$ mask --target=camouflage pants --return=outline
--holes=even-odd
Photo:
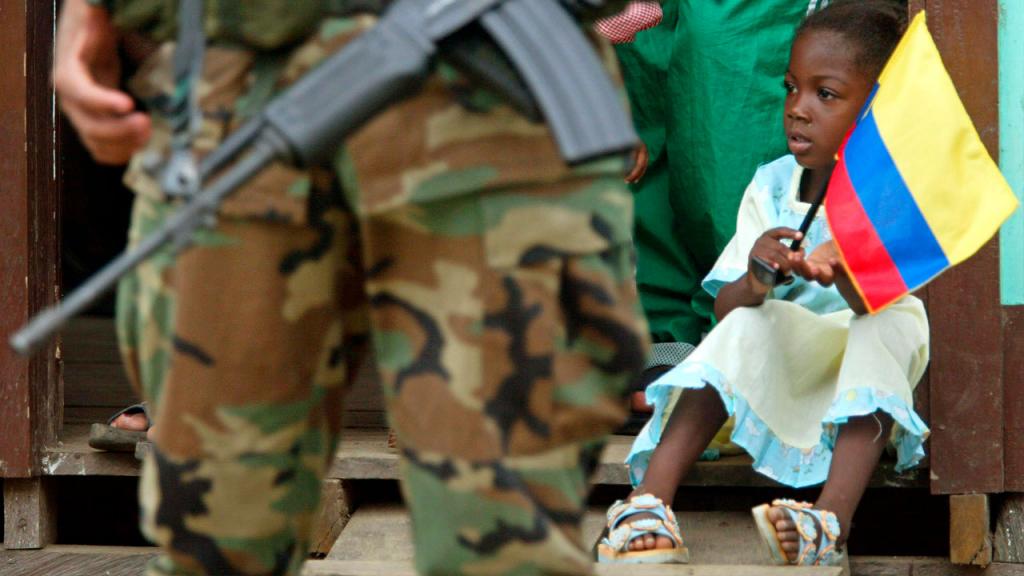
[[[419,566],[424,573],[505,573],[531,565],[538,572],[587,573],[588,558],[577,533],[590,473],[604,435],[621,419],[621,385],[642,354],[627,285],[625,249],[615,247],[594,254],[544,258],[530,265],[501,269],[488,265],[478,234],[448,236],[406,225],[399,216],[366,223],[367,255],[376,266],[361,267],[352,215],[337,211],[326,213],[318,228],[230,220],[180,258],[173,272],[175,311],[173,333],[140,338],[140,342],[167,342],[170,365],[161,392],[148,391],[158,424],[156,457],[146,463],[142,490],[147,534],[170,551],[153,573],[289,573],[305,556],[310,521],[316,510],[320,484],[336,443],[346,371],[365,340],[367,289],[376,347],[389,409],[402,446],[404,487],[414,519]],[[161,368],[163,350],[147,351],[155,372]],[[451,205],[425,210],[443,221]],[[141,297],[168,298],[158,291]],[[152,317],[146,329],[159,328]],[[507,202],[521,194],[502,195]]]
[[[195,246],[173,262],[168,256],[155,259],[122,285],[119,325],[128,359],[153,406],[157,426],[155,455],[145,463],[141,489],[144,531],[167,552],[150,568],[150,574],[296,574],[306,553],[320,485],[337,445],[344,389],[368,342],[374,346],[389,414],[401,447],[402,486],[413,520],[417,570],[427,574],[589,574],[590,558],[579,533],[588,484],[605,435],[625,418],[625,383],[642,364],[646,345],[628,258],[632,200],[621,181],[620,162],[598,163],[571,170],[561,164],[547,129],[523,121],[503,105],[469,106],[454,100],[452,87],[435,78],[419,96],[383,113],[352,139],[334,174],[322,170],[304,175],[275,165],[228,205],[215,229],[198,235]],[[208,56],[207,127],[200,154],[219,139],[215,131],[260,83],[258,60],[215,52]],[[152,194],[154,183],[136,163],[127,179],[139,193],[132,237],[163,219],[169,207]],[[291,63],[310,64],[302,48],[276,74],[287,81]],[[167,138],[157,126],[151,148],[165,147]]]

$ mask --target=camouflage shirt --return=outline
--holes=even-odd
[[[353,7],[366,8],[375,4],[386,5],[387,0],[205,0],[207,36],[215,42],[233,43],[256,49],[270,50],[297,43],[305,39],[316,30],[318,24],[326,17],[346,15],[354,11]],[[141,32],[158,41],[171,39],[174,35],[177,9],[177,0],[86,0],[91,4],[104,7],[112,14],[115,24],[121,29]],[[600,14],[618,11],[627,4],[629,0],[607,0]]]
[[[325,16],[343,9],[344,0],[205,0],[206,34],[214,42],[238,44],[251,48],[267,50],[275,49],[302,41],[315,31],[317,26]],[[157,41],[172,39],[176,30],[177,0],[88,0],[91,4],[102,6],[110,12],[118,29],[142,32]]]
[[[407,203],[422,203],[503,187],[560,181],[574,171],[621,174],[622,162],[617,158],[573,170],[562,161],[547,127],[526,120],[491,93],[475,85],[443,63],[415,99],[403,102],[378,116],[350,138],[350,150],[357,149],[360,154],[339,153],[332,167],[339,171],[348,206],[363,214],[385,211]],[[192,148],[202,157],[215,148],[227,134],[258,112],[273,96],[328,56],[373,26],[377,18],[369,14],[342,18],[320,15],[311,25],[311,32],[295,32],[299,41],[275,51],[256,49],[249,43],[210,39],[198,90],[203,123]],[[298,223],[307,222],[311,184],[309,178],[297,178],[296,170],[274,163],[221,206],[222,215]],[[167,7],[177,2],[158,0],[88,0],[107,7],[118,26],[151,35],[172,34],[166,23],[175,21]],[[134,158],[124,178],[131,189],[155,200],[163,197],[157,175],[148,167],[154,158],[167,158],[171,138],[170,123],[154,106],[154,131],[145,151]],[[165,42],[140,65],[127,88],[144,102],[152,103],[175,91],[173,72],[173,42]],[[244,1],[206,0],[208,32],[226,20],[208,13],[223,14],[227,4],[247,15],[260,11],[255,6],[304,3],[320,5],[328,0],[255,0]],[[617,66],[609,43],[593,35],[593,40],[608,71],[617,79]],[[410,126],[423,126],[422,139],[407,147],[400,145]],[[479,141],[500,141],[505,153],[482,154]],[[528,141],[529,161],[509,151]],[[505,138],[496,139],[495,129]]]

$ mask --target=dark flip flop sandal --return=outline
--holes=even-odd
[[[112,422],[119,416],[123,414],[134,414],[141,413],[146,416],[147,429],[153,424],[148,413],[148,409],[145,403],[139,403],[127,407],[117,412],[110,417],[106,424],[96,423],[91,425],[88,444],[94,449],[117,452],[133,452],[138,442],[146,440],[146,431],[126,430],[112,426]]]
[[[135,445],[134,454],[135,459],[141,462],[145,460],[153,451],[153,442],[145,439],[140,441]]]

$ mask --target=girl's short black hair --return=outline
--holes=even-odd
[[[827,7],[807,17],[797,30],[796,38],[810,31],[829,31],[839,34],[857,48],[855,63],[864,73],[874,77],[878,76],[906,29],[908,17],[906,1],[897,0],[834,0]]]

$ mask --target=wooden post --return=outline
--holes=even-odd
[[[1004,307],[1004,374],[1005,382],[1003,410],[1006,424],[1005,433],[1005,490],[1015,492],[1024,492],[1024,306]]]
[[[930,411],[932,492],[945,494],[1001,492],[1004,488],[1003,349],[1002,313],[999,289],[999,262],[998,241],[992,241],[971,259],[945,274],[929,286],[929,311],[931,327]],[[996,158],[998,154],[998,0],[911,0],[911,10],[927,9],[929,27],[962,100],[988,150]]]
[[[3,484],[4,500],[4,547],[9,550],[18,549],[38,549],[56,542],[56,508],[49,478],[5,479]]]
[[[993,555],[988,496],[983,494],[974,494],[970,495],[950,495],[950,561],[955,564],[964,564],[985,567],[992,563]]]
[[[26,477],[38,473],[39,452],[43,445],[56,439],[61,419],[60,384],[56,344],[44,349],[30,361],[13,355],[5,340],[34,312],[57,300],[59,228],[58,223],[58,193],[60,174],[57,164],[59,135],[54,116],[54,99],[49,84],[54,2],[45,0],[0,0],[0,82],[0,259],[0,430],[0,477]]]
[[[993,545],[994,562],[1024,564],[1024,494],[1007,494],[997,519]]]

